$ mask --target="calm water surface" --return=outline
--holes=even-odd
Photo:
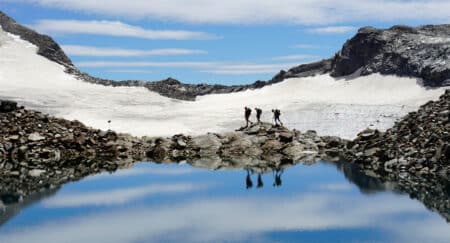
[[[140,163],[131,168],[111,174],[106,173],[86,178],[78,182],[67,184],[61,188],[44,192],[15,207],[0,208],[0,242],[31,242],[35,243],[64,242],[130,242],[134,243],[147,242],[450,242],[450,225],[438,214],[427,209],[418,201],[410,199],[408,195],[392,191],[390,185],[381,183],[374,179],[363,175],[355,169],[336,164],[323,162],[311,166],[299,165],[280,171],[263,173],[258,183],[258,173],[244,170],[209,170],[194,168],[189,165]]]

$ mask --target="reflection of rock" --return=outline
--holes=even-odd
[[[24,197],[18,195],[5,193],[0,193],[0,227],[11,219],[21,211],[21,210],[38,202],[45,198],[49,197],[55,194],[60,188],[52,188],[54,189],[49,189],[33,193],[31,195]]]
[[[168,138],[158,137],[145,137],[139,138],[124,134],[118,134],[112,131],[103,131],[90,128],[77,121],[72,121],[56,118],[21,107],[13,111],[0,113],[0,182],[4,191],[19,192],[23,196],[38,189],[79,179],[85,176],[103,171],[111,171],[131,164],[135,161],[151,160],[159,162],[211,160],[236,164],[243,163],[248,166],[260,163],[264,165],[269,163],[276,164],[282,161],[294,161],[301,160],[307,163],[314,163],[322,157],[321,147],[329,147],[328,137],[324,140],[312,131],[305,132],[293,131],[281,126],[273,126],[267,123],[256,124],[240,131],[221,134],[209,134],[193,137],[180,134]],[[346,141],[339,140],[344,145]]]
[[[397,193],[403,193],[408,194],[412,199],[416,199],[424,204],[429,209],[437,212],[449,222],[450,222],[450,180],[439,176],[417,177],[413,176],[403,179],[399,179],[392,176],[394,174],[378,174],[372,170],[364,170],[359,166],[345,162],[334,163],[339,170],[344,173],[345,177],[360,188],[359,189],[364,193],[373,193],[385,191],[391,191]]]
[[[297,131],[291,131],[284,127],[276,126],[266,123],[262,123],[253,125],[240,131],[221,134],[209,134],[193,137],[181,135],[176,135],[170,138],[143,139],[143,143],[149,145],[143,147],[148,150],[143,153],[147,158],[156,161],[172,161],[193,160],[219,157],[223,160],[232,161],[243,161],[243,158],[251,158],[256,161],[270,160],[271,161],[278,161],[283,159],[294,160],[305,160],[312,163],[321,158],[322,154],[320,148],[328,145],[328,141],[321,138],[315,132],[311,131],[304,133]],[[341,142],[340,145],[346,142],[337,138]]]
[[[329,164],[334,164],[339,171],[341,171],[348,180],[358,186],[361,192],[369,194],[386,191],[397,191],[394,185],[395,183],[384,182],[374,174],[368,175],[370,172],[367,174],[362,171],[360,167],[354,164],[349,163],[345,162],[334,162]]]

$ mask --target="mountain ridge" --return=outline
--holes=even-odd
[[[376,73],[423,78],[423,86],[430,87],[450,86],[450,63],[448,59],[450,55],[450,25],[428,25],[415,28],[406,26],[395,26],[384,30],[371,27],[364,27],[358,30],[357,34],[346,42],[341,50],[333,57],[312,63],[299,65],[286,71],[282,70],[271,79],[267,81],[258,80],[251,84],[230,86],[215,84],[186,84],[172,78],[168,78],[160,81],[152,81],[132,80],[116,81],[94,77],[81,71],[74,65],[61,48],[50,36],[42,35],[31,29],[21,25],[0,10],[0,26],[7,32],[17,35],[38,47],[38,54],[64,66],[67,72],[86,82],[108,86],[124,86],[143,87],[167,97],[183,100],[195,100],[197,96],[212,94],[237,92],[252,89],[256,89],[282,81],[288,78],[313,76],[319,74],[329,73],[334,77],[342,77],[358,72],[362,75],[368,75],[372,73]],[[444,42],[439,42],[439,38],[443,38]]]

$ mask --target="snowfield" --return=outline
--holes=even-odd
[[[36,54],[37,47],[0,29],[0,98],[15,100],[26,107],[68,119],[76,119],[92,127],[103,129],[109,129],[107,121],[112,120],[111,129],[139,136],[167,136],[179,133],[194,134],[231,131],[243,125],[243,106],[261,107],[263,111],[263,120],[271,121],[271,108],[279,108],[282,112],[281,120],[289,127],[303,131],[309,129],[315,130],[321,135],[334,135],[352,139],[360,131],[368,127],[384,130],[392,126],[396,120],[429,100],[435,100],[444,92],[444,88],[436,89],[425,89],[419,85],[420,80],[413,78],[404,78],[374,74],[362,77],[336,79],[326,75],[311,77],[290,79],[261,89],[229,94],[216,94],[199,97],[195,102],[181,101],[167,98],[141,87],[107,87],[83,82],[64,72],[62,66]]]

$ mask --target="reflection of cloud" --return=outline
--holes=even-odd
[[[137,187],[125,189],[120,189],[105,191],[99,191],[80,193],[74,193],[67,195],[57,196],[43,202],[44,206],[49,207],[74,207],[96,205],[113,205],[124,204],[137,199],[154,194],[171,193],[179,193],[188,192],[200,189],[191,184],[181,184],[159,185],[153,185]]]
[[[386,226],[394,230],[395,233],[399,238],[398,242],[431,242],[436,243],[441,242],[446,243],[450,242],[449,231],[449,225],[438,221],[432,219],[424,219],[408,222],[403,222],[401,227],[396,227],[395,222],[385,222]],[[407,229],[414,229],[413,240],[412,238],[410,230],[404,230]],[[440,216],[435,215],[436,218]]]
[[[322,190],[333,191],[348,191],[353,189],[352,185],[347,183],[331,183],[327,184],[321,184],[317,185],[317,188]]]
[[[142,175],[157,175],[172,176],[188,174],[194,173],[196,172],[194,169],[190,168],[156,168],[158,167],[150,168],[144,168],[134,167],[132,168],[119,170],[112,173],[106,172],[96,175],[91,176],[83,180],[94,180],[106,178],[123,177],[128,177]]]
[[[418,203],[402,197],[381,196],[369,198],[358,198],[341,196],[337,194],[318,194],[299,197],[275,198],[249,198],[214,200],[199,200],[188,203],[181,203],[157,207],[128,210],[87,216],[65,221],[68,223],[50,223],[18,232],[5,233],[0,236],[0,242],[100,242],[135,242],[164,241],[169,234],[170,239],[180,239],[184,242],[213,241],[229,240],[230,235],[239,239],[244,240],[251,235],[269,233],[273,231],[304,230],[319,230],[370,227],[374,227],[391,232],[393,227],[403,227],[404,222],[410,221],[415,224],[417,228],[426,227],[424,218],[411,217],[405,218],[400,216],[406,213],[423,216],[423,207]],[[436,227],[428,240],[450,239],[450,231],[445,227]],[[404,237],[414,240],[414,231]],[[392,226],[385,226],[384,221],[392,222]]]

